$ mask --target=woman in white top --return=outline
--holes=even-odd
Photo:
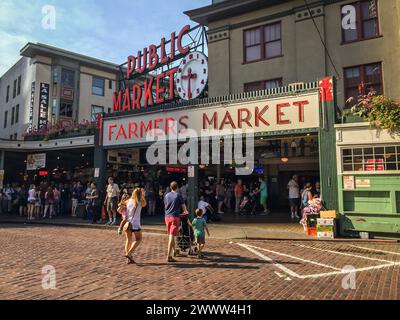
[[[131,258],[134,252],[140,244],[142,240],[141,221],[141,214],[142,208],[146,207],[147,204],[145,198],[145,190],[138,188],[133,191],[132,196],[126,203],[127,211],[127,215],[125,224],[124,229],[126,236],[125,252],[125,256],[128,260],[128,264],[132,264],[136,262]],[[133,243],[133,233],[135,236],[135,240]]]
[[[28,204],[28,220],[30,220],[34,219],[34,213],[36,198],[36,194],[35,185],[31,185],[29,190],[28,193],[28,200],[27,198]]]

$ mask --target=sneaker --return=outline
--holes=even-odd
[[[110,224],[110,226],[115,226],[116,225],[116,221],[112,221]]]
[[[297,219],[301,219],[301,217],[300,216],[296,214],[295,216]]]
[[[292,214],[291,217],[292,220],[296,219],[295,218],[294,214]]]

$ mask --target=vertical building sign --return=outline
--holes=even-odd
[[[29,114],[28,131],[29,133],[33,131],[33,121],[34,107],[35,89],[35,82],[32,82],[31,89],[31,93],[29,110]]]
[[[46,127],[48,122],[48,117],[49,97],[49,84],[44,83],[40,83],[40,89],[39,106],[39,110],[38,129],[40,129]]]

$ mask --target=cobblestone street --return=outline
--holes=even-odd
[[[211,239],[207,242],[205,261],[194,258],[180,257],[177,264],[167,265],[165,261],[167,236],[144,233],[144,242],[136,254],[137,265],[126,265],[123,255],[124,238],[111,231],[63,227],[29,226],[10,226],[1,226],[0,241],[0,299],[180,299],[292,299],[399,299],[400,246],[396,244],[359,243],[294,241],[235,241]],[[52,265],[56,272],[56,290],[46,290],[42,289],[42,267]],[[342,283],[347,274],[342,274],[341,269],[347,265],[355,268],[355,290],[343,289]]]

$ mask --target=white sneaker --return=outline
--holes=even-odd
[[[291,218],[293,221],[295,218],[295,217],[292,213]]]
[[[301,219],[301,217],[297,214],[294,216],[298,219]]]

